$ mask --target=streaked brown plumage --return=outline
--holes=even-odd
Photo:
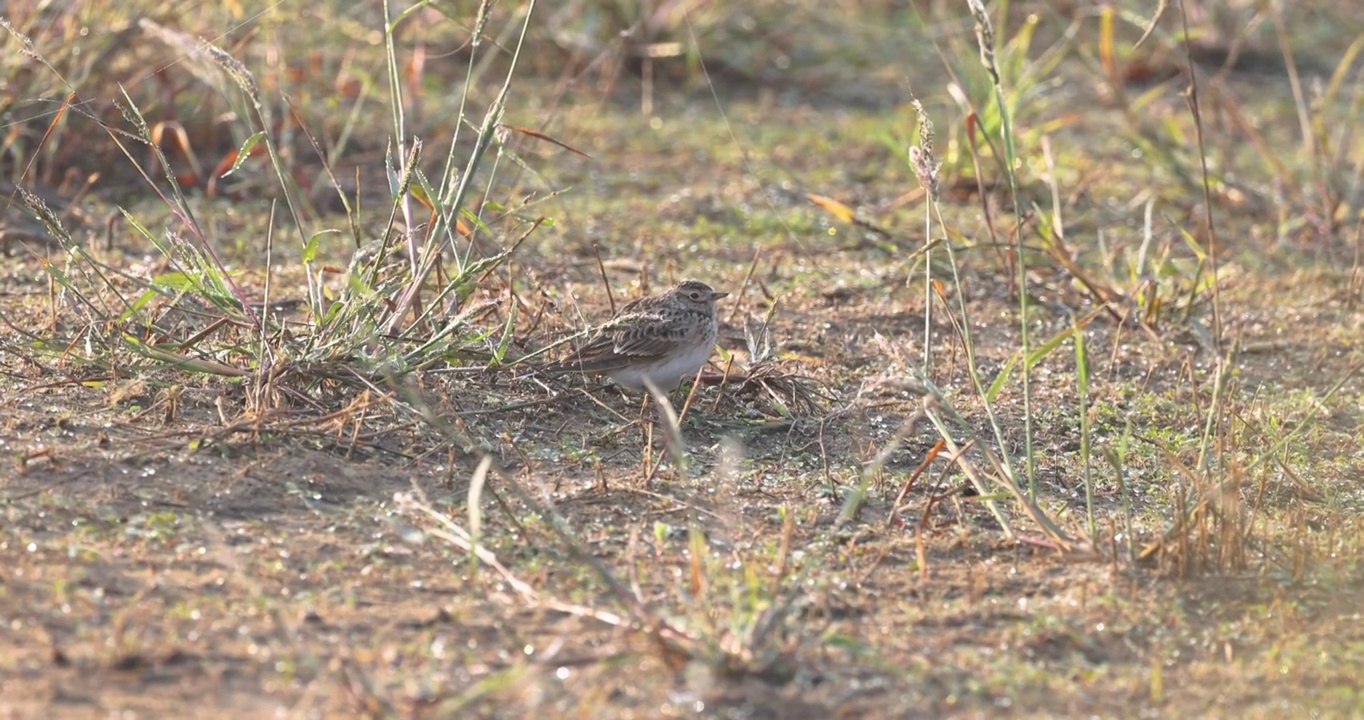
[[[718,330],[714,302],[729,295],[697,280],[685,280],[660,295],[637,299],[626,304],[610,320],[594,329],[592,334],[568,359],[543,368],[548,373],[579,372],[605,374],[618,384],[635,389],[646,387],[646,378],[661,390],[672,390],[684,379],[694,376],[709,358],[714,348]]]

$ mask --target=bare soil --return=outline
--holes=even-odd
[[[902,157],[914,114],[870,76],[853,103],[821,83],[777,85],[719,72],[720,103],[697,86],[654,87],[652,118],[639,114],[640,79],[627,73],[604,98],[532,77],[518,87],[552,123],[550,135],[593,156],[591,161],[529,137],[514,146],[555,193],[535,208],[556,224],[535,234],[465,302],[490,301],[489,329],[505,323],[510,291],[524,302],[511,353],[527,354],[608,313],[612,304],[689,276],[727,290],[721,348],[705,382],[670,399],[686,409],[677,446],[652,403],[590,381],[544,382],[517,369],[432,368],[365,392],[326,380],[280,393],[268,414],[247,412],[260,385],[117,357],[104,368],[83,359],[85,324],[44,268],[71,265],[17,204],[3,216],[12,235],[0,273],[0,513],[0,717],[684,717],[775,718],[1043,716],[1162,717],[1352,717],[1364,710],[1361,531],[1364,502],[1364,308],[1355,225],[1322,219],[1278,233],[1279,208],[1213,197],[1221,273],[1217,301],[1199,281],[1199,257],[1179,229],[1203,239],[1201,198],[1133,159],[1118,108],[1053,102],[1023,119],[1031,129],[1064,110],[1083,116],[1051,134],[1070,246],[1084,269],[1128,294],[1108,309],[1034,242],[1051,200],[1044,163],[1030,154],[1021,192],[1039,205],[1026,219],[1033,348],[1085,319],[1092,454],[1084,467],[1075,353],[1069,339],[1031,368],[1031,408],[1037,503],[1076,543],[1062,549],[1004,497],[981,498],[935,447],[939,435],[922,415],[923,264],[909,254],[923,242],[923,200]],[[982,443],[1023,467],[1026,412],[1018,370],[993,404],[1003,446],[970,379],[955,312],[963,291],[977,363],[988,385],[1021,348],[1016,284],[1002,258],[1012,224],[1007,186],[976,187],[954,110],[934,96],[951,187],[942,204],[962,271],[960,290],[938,248],[929,377]],[[246,288],[261,293],[268,198],[248,196],[232,204],[195,195]],[[155,272],[155,253],[125,225],[99,246],[114,191],[97,188],[71,216],[102,263],[144,276]],[[1231,74],[1220,87],[1279,128],[1292,124],[1285,79]],[[768,317],[775,381],[744,382],[754,338]],[[1159,203],[1148,277],[1130,277],[1148,198]],[[1213,460],[1222,493],[1191,494],[1213,403]],[[807,192],[854,204],[888,236],[820,211]],[[272,277],[277,301],[301,299],[302,276],[286,267]],[[442,519],[478,533],[483,560],[460,548]],[[1237,141],[1227,120],[1210,152],[1227,159]],[[1003,503],[1016,535],[1002,533],[985,502]],[[1199,499],[1206,503],[1196,530],[1175,522]],[[1097,532],[1088,537],[1086,478],[1091,485]],[[1186,113],[1174,87],[1156,103]],[[322,214],[319,225],[344,228],[345,216]],[[1151,294],[1165,303],[1136,322]],[[388,212],[382,196],[365,217]],[[1089,72],[1077,58],[1063,72]]]

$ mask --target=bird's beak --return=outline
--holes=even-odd
[[[714,291],[712,293],[712,299],[718,299],[723,298],[729,296],[730,293],[726,292]]]

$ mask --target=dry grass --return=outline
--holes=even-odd
[[[1345,36],[1337,8],[1172,5],[1139,49],[1150,7],[1062,11],[1041,3],[979,9],[763,2],[723,7],[679,0],[643,16],[626,2],[527,6],[422,7],[388,25],[379,6],[273,7],[256,16],[216,7],[191,22],[169,5],[10,3],[4,58],[8,206],[0,230],[0,444],[13,460],[0,473],[0,716],[264,716],[894,717],[917,714],[1350,716],[1358,711],[1364,644],[1353,599],[1361,590],[1361,242],[1360,38]],[[541,379],[530,367],[616,303],[690,275],[730,291],[715,367],[691,389],[648,401],[576,379]],[[1193,69],[1198,103],[1184,100]]]

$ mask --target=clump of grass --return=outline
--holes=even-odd
[[[988,384],[980,372],[962,280],[961,245],[950,240],[940,208],[942,166],[934,155],[932,123],[916,97],[910,101],[920,116],[920,142],[908,151],[909,166],[925,193],[925,250],[925,303],[924,378],[933,377],[932,337],[933,313],[940,300],[965,358],[965,371],[993,433],[992,443],[984,444],[954,404],[952,394],[927,381],[919,382],[926,401],[919,413],[931,421],[945,444],[946,456],[967,478],[1007,536],[1015,535],[1005,507],[1029,518],[1055,546],[1098,553],[1106,548],[1096,506],[1096,476],[1090,462],[1097,446],[1109,458],[1122,499],[1120,529],[1129,560],[1163,557],[1163,566],[1181,575],[1245,571],[1253,548],[1262,548],[1251,519],[1261,510],[1244,469],[1251,455],[1262,466],[1259,448],[1233,448],[1227,437],[1230,371],[1237,359],[1221,352],[1223,333],[1219,298],[1218,249],[1206,159],[1200,172],[1188,172],[1204,190],[1204,219],[1197,229],[1180,229],[1156,244],[1149,203],[1143,244],[1127,260],[1125,273],[1110,280],[1086,267],[1068,238],[1050,138],[1034,135],[1026,145],[1039,145],[1052,202],[1049,210],[1033,204],[1030,214],[1018,205],[1019,142],[1011,122],[1018,98],[1004,80],[1029,76],[1024,55],[1013,56],[1020,65],[1000,68],[992,19],[981,3],[970,3],[980,62],[991,92],[990,122],[981,122],[982,112],[970,101],[964,103],[986,228],[992,237],[1012,236],[1008,266],[1018,301],[1019,346]],[[1165,448],[1162,457],[1171,478],[1180,478],[1175,524],[1140,553],[1132,543],[1135,526],[1126,464],[1134,459],[1129,441],[1131,422],[1114,452],[1108,440],[1096,437],[1094,387],[1086,328],[1098,318],[1117,323],[1119,335],[1134,324],[1152,341],[1163,344],[1162,332],[1179,325],[1202,328],[1198,315],[1210,310],[1211,331],[1196,332],[1202,346],[1215,352],[1211,402],[1199,410],[1204,419],[1198,463],[1189,465]],[[1074,346],[1074,378],[1084,512],[1083,531],[1063,526],[1042,508],[1059,506],[1045,499],[1036,480],[1031,373],[1068,343]],[[1030,301],[1034,271],[1043,266],[1071,276],[1096,307],[1071,317],[1069,325],[1039,343],[1030,332],[1038,308]],[[976,143],[977,133],[994,157],[1013,201],[1011,232],[996,232]],[[1017,470],[997,409],[1002,397],[1021,375],[1022,439]],[[936,277],[931,253],[940,244],[946,251],[957,302],[953,303]],[[1024,246],[1025,220],[1036,227],[1045,254],[1039,256]],[[1031,19],[1008,45],[1012,50],[1029,45]],[[1194,260],[1186,264],[1170,245],[1182,239]],[[1196,102],[1191,105],[1194,127],[1201,139],[1200,110]],[[882,457],[901,446],[903,431],[883,449]],[[1111,53],[1111,24],[1104,24],[1101,39]],[[981,458],[973,462],[962,457],[968,448]],[[1058,60],[1049,54],[1039,64]]]
[[[1023,472],[1017,472],[994,405],[1002,384],[1008,379],[1012,361],[987,389],[977,360],[970,313],[966,305],[960,260],[949,237],[935,237],[934,227],[946,227],[941,212],[941,166],[935,154],[933,124],[916,97],[911,102],[919,114],[919,143],[908,150],[909,167],[925,192],[925,268],[925,321],[923,377],[916,379],[925,401],[920,413],[932,423],[949,452],[946,457],[965,476],[1006,537],[1017,537],[1008,513],[997,501],[1008,500],[1011,507],[1032,521],[1056,547],[1069,550],[1079,545],[1042,509],[1033,477],[1034,461],[1030,375],[1033,366],[1055,349],[1064,335],[1034,352],[1030,338],[1026,265],[1021,242],[1021,213],[1016,212],[1015,236],[1018,240],[1013,258],[1016,263],[1022,345],[1015,359],[1022,358],[1024,431]],[[939,300],[948,303],[942,284],[932,276],[932,251],[938,244],[944,245],[956,294],[956,307],[945,308],[956,338],[964,352],[966,372],[986,414],[994,436],[995,452],[976,441],[971,424],[954,408],[947,394],[928,380],[932,373],[932,309]],[[1006,171],[1013,196],[1017,198],[1017,184],[1012,172],[1015,151],[1007,105],[995,60],[993,27],[982,5],[971,2],[982,64],[992,78]],[[878,457],[884,457],[902,442],[912,421],[906,421],[906,427]],[[985,468],[966,456],[966,446],[974,446],[983,457]],[[864,475],[863,488],[853,498],[861,497],[870,478]],[[840,518],[857,512],[846,506]],[[871,464],[873,475],[880,463]]]
[[[514,314],[500,327],[483,325],[487,315],[501,305],[496,271],[544,220],[532,217],[497,252],[476,256],[473,234],[495,234],[480,218],[476,195],[489,196],[497,176],[488,176],[488,187],[475,194],[473,184],[500,129],[514,64],[472,141],[473,151],[458,172],[450,165],[435,190],[421,171],[421,141],[403,139],[400,160],[389,162],[392,199],[388,232],[369,240],[359,235],[361,207],[348,205],[348,230],[356,245],[377,245],[374,262],[358,262],[346,273],[339,293],[328,288],[317,258],[322,239],[347,230],[317,226],[305,213],[293,169],[285,156],[270,99],[250,68],[227,51],[147,20],[142,28],[189,58],[237,108],[244,140],[227,172],[236,171],[257,150],[262,150],[275,174],[276,192],[264,238],[266,269],[263,284],[253,287],[221,257],[203,229],[203,219],[162,147],[161,138],[126,91],[118,100],[122,124],[105,123],[106,136],[170,212],[175,225],[157,232],[126,209],[123,221],[160,254],[167,271],[144,278],[128,276],[89,251],[62,223],[60,216],[34,193],[22,191],[22,199],[65,251],[65,260],[47,265],[62,296],[71,296],[83,310],[77,341],[65,335],[32,343],[39,352],[74,354],[85,367],[110,368],[114,377],[142,376],[166,369],[242,383],[249,389],[245,412],[263,422],[279,410],[311,406],[299,401],[325,389],[347,393],[397,383],[404,374],[439,363],[481,363],[504,354],[514,328]],[[277,298],[276,266],[280,257],[292,257],[295,264],[286,276],[301,279],[306,289],[302,317],[283,310]],[[396,139],[405,137],[398,76],[390,43]],[[400,245],[408,262],[380,282],[384,256]],[[144,148],[154,159],[152,173],[144,171],[138,158]],[[285,227],[294,238],[287,251],[277,236]],[[429,222],[415,214],[414,201],[430,209]],[[404,17],[384,25],[390,37]],[[449,157],[453,159],[461,140],[453,137]],[[336,175],[324,159],[326,175],[337,185]],[[488,3],[483,4],[479,27],[486,23]],[[284,209],[284,222],[276,220],[276,204]]]
[[[755,396],[766,404],[777,416],[788,419],[813,417],[819,414],[832,398],[826,389],[818,381],[804,373],[792,363],[784,361],[775,354],[771,338],[771,322],[778,308],[775,303],[770,306],[761,326],[755,330],[745,325],[745,341],[749,367],[743,378],[733,389],[735,396]]]

